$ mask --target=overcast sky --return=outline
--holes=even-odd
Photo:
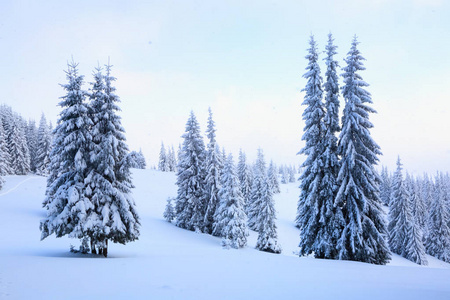
[[[397,155],[401,156],[405,168],[417,174],[424,172],[450,171],[450,13],[449,0],[386,0],[364,1],[360,0],[322,1],[141,1],[33,1],[1,0],[0,8],[0,103],[6,103],[26,118],[39,119],[42,112],[55,124],[60,109],[57,105],[64,91],[58,84],[66,82],[64,71],[71,56],[77,62],[86,82],[92,81],[92,71],[98,65],[111,61],[121,103],[123,122],[130,148],[143,151],[150,165],[156,164],[161,142],[178,147],[190,112],[194,111],[204,133],[206,125],[208,107],[212,108],[217,127],[217,141],[236,156],[240,147],[254,160],[258,146],[263,148],[267,159],[272,159],[278,164],[303,162],[303,158],[295,154],[304,146],[301,140],[303,122],[301,118],[305,69],[309,35],[314,34],[322,52],[329,32],[333,33],[338,50],[337,58],[342,66],[353,36],[357,34],[367,70],[361,73],[373,98],[373,107],[379,113],[370,117],[375,126],[371,134],[382,149],[381,163],[394,170]]]

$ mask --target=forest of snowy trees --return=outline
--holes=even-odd
[[[48,175],[49,156],[52,140],[52,124],[48,123],[44,114],[42,114],[38,128],[34,120],[26,121],[21,115],[13,111],[11,107],[1,104],[0,108],[0,189],[3,182],[1,176],[8,175],[25,175],[31,172],[40,175]]]
[[[277,169],[273,163],[267,168],[262,149],[258,149],[258,157],[256,163],[252,166],[247,163],[245,153],[240,150],[237,166],[232,155],[226,156],[225,151],[221,151],[217,143],[215,123],[210,108],[206,134],[208,141],[206,148],[201,132],[199,124],[193,112],[188,119],[182,145],[178,154],[178,162],[176,167],[178,192],[175,199],[168,198],[164,216],[169,222],[173,221],[178,227],[222,237],[223,247],[242,248],[247,244],[248,229],[258,231],[258,238],[257,249],[274,253],[281,253],[281,248],[277,241],[277,235],[275,222],[276,216],[274,205],[273,194],[280,192]],[[159,167],[161,171],[171,171],[166,165],[168,161],[164,146],[162,145],[160,154]],[[168,152],[173,153],[173,149]]]

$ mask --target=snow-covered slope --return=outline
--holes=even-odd
[[[388,266],[378,266],[355,262],[322,260],[296,257],[299,231],[293,225],[299,191],[296,184],[281,185],[282,193],[275,196],[279,239],[284,251],[280,256],[254,250],[257,235],[252,231],[247,248],[238,250],[222,250],[220,239],[207,235],[186,231],[166,222],[162,217],[167,196],[176,196],[175,173],[165,173],[149,170],[134,170],[134,196],[140,213],[142,226],[140,240],[126,245],[110,244],[109,258],[69,253],[69,244],[80,245],[77,240],[50,237],[40,242],[39,220],[45,216],[41,205],[45,189],[45,178],[34,176],[6,176],[5,186],[0,192],[0,299],[234,299],[445,299],[450,299],[450,265],[428,256],[430,267],[419,266],[396,255]]]

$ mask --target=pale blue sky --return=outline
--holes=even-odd
[[[366,60],[367,71],[360,73],[369,84],[377,114],[370,117],[375,126],[371,134],[384,151],[380,161],[393,170],[397,155],[401,156],[406,169],[416,173],[441,171],[450,171],[450,103],[450,58],[450,2],[444,0],[308,1],[15,1],[3,0],[0,4],[0,103],[6,103],[27,118],[38,119],[43,111],[54,123],[60,110],[57,104],[64,92],[58,84],[65,83],[66,62],[73,56],[87,82],[91,81],[93,67],[107,62],[109,56],[114,67],[113,72],[117,79],[117,93],[122,98],[123,121],[130,148],[143,150],[150,164],[155,164],[161,143],[178,145],[191,109],[197,114],[202,130],[206,129],[207,109],[211,106],[217,126],[218,143],[236,155],[241,146],[252,160],[259,146],[263,148],[267,158],[279,163],[300,163],[304,158],[295,155],[302,146],[302,89],[306,83],[302,76],[307,63],[305,58],[309,35],[314,34],[322,51],[329,31],[334,35],[341,67],[354,33],[359,37],[361,51]]]

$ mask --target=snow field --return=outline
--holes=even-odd
[[[257,234],[251,230],[247,248],[224,250],[221,246],[221,239],[204,234],[199,234],[178,228],[162,219],[167,197],[176,195],[175,174],[150,170],[133,170],[135,188],[133,193],[141,219],[141,235],[138,241],[123,245],[110,243],[108,259],[98,256],[75,254],[69,252],[70,243],[78,247],[79,240],[50,237],[40,242],[39,220],[46,216],[41,206],[45,191],[46,178],[37,176],[4,176],[6,182],[0,194],[0,299],[233,299],[450,299],[450,265],[428,256],[429,267],[419,266],[395,254],[389,266],[381,266],[345,261],[333,261],[297,257],[294,253],[298,251],[299,231],[294,224],[299,189],[297,183],[280,185],[281,193],[274,196],[278,217],[277,221],[279,241],[283,249],[281,256],[255,250]]]

